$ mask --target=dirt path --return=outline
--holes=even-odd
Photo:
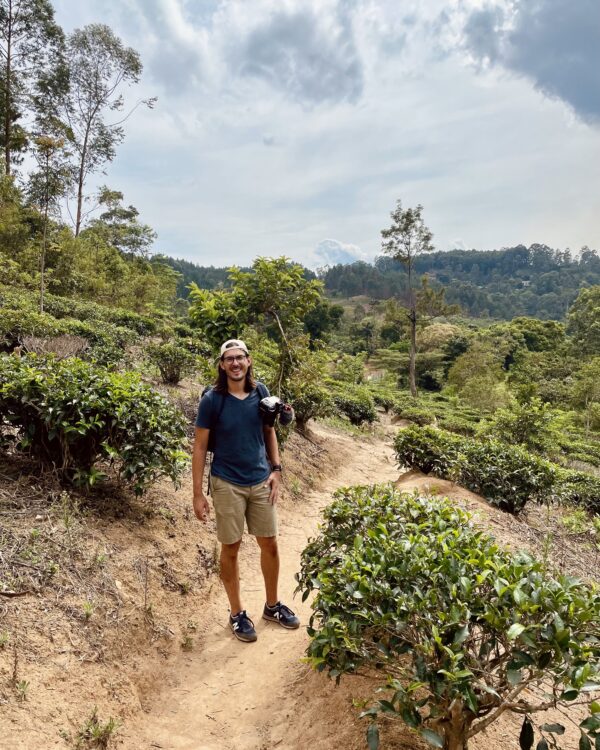
[[[308,640],[305,628],[310,612],[309,606],[292,597],[295,586],[294,575],[299,568],[299,557],[308,537],[315,533],[322,508],[331,501],[331,493],[339,486],[395,480],[398,476],[390,443],[377,440],[359,442],[349,437],[335,434],[337,470],[322,487],[280,512],[281,598],[292,606],[304,623],[299,631],[288,631],[260,619],[264,598],[257,549],[252,539],[245,539],[240,566],[245,607],[254,618],[259,640],[253,644],[244,644],[235,640],[227,626],[227,601],[220,585],[215,585],[203,612],[190,613],[203,636],[201,646],[181,659],[173,674],[168,675],[152,710],[147,713],[143,724],[120,734],[125,747],[137,750],[159,748],[166,750],[255,750],[278,747],[292,750],[305,746],[292,738],[300,735],[307,716],[299,713],[292,697],[298,693],[299,684],[310,678],[302,661]],[[320,428],[320,437],[327,439],[327,432]]]

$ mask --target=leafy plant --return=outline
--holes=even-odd
[[[568,576],[551,577],[544,565],[523,554],[514,555],[496,545],[492,538],[472,525],[471,517],[448,501],[401,493],[388,486],[341,488],[325,512],[325,523],[317,539],[311,540],[302,554],[301,570],[297,577],[304,599],[316,590],[309,627],[311,642],[307,652],[312,665],[339,681],[347,673],[368,673],[380,676],[378,693],[385,692],[362,714],[374,722],[380,714],[405,722],[433,745],[448,750],[466,750],[469,740],[507,711],[528,715],[563,703],[585,702],[586,693],[600,688],[600,593]],[[600,734],[597,713],[579,725],[586,743]],[[526,723],[521,746],[531,747],[534,735]],[[378,747],[377,725],[369,726],[369,747]],[[561,734],[561,725],[545,725],[545,734]]]
[[[20,680],[16,683],[15,688],[17,695],[17,699],[22,702],[26,701],[27,699],[30,683],[26,680]]]
[[[336,362],[333,377],[337,380],[347,383],[354,384],[362,384],[364,381],[364,372],[366,357],[366,353],[362,352],[353,356],[348,354],[343,354],[341,358]]]
[[[514,403],[508,408],[497,409],[490,421],[482,424],[480,434],[498,439],[513,445],[518,444],[529,450],[544,454],[551,452],[556,446],[558,435],[555,425],[556,413],[537,396],[523,403]]]
[[[354,425],[360,425],[364,423],[372,423],[376,421],[377,417],[374,400],[370,391],[366,386],[362,386],[347,384],[338,384],[333,386],[332,391],[332,396],[335,407]]]
[[[570,532],[578,534],[584,533],[594,527],[591,527],[588,516],[584,510],[578,509],[562,517],[561,522]]]
[[[177,482],[187,462],[187,455],[183,450],[185,443],[185,420],[161,396],[142,383],[138,375],[114,373],[77,359],[59,361],[28,355],[22,357],[0,356],[0,433],[6,432],[6,439],[12,439],[15,448],[30,453],[43,465],[52,466],[63,480],[89,487],[106,477],[96,466],[98,462],[107,461],[115,465],[121,479],[131,484],[139,495],[159,476],[165,475]]]
[[[88,748],[97,748],[106,749],[111,739],[120,726],[120,722],[110,717],[106,722],[102,722],[98,715],[98,709],[95,705],[90,716],[79,730],[75,739],[77,749]]]
[[[427,427],[412,427],[398,432],[394,443],[399,464],[441,477],[458,481],[466,487],[485,496],[489,501],[512,513],[518,513],[528,501],[545,502],[556,496],[556,483],[559,476],[559,468],[547,461],[531,454],[521,448],[496,441],[479,441]]]
[[[179,345],[174,343],[164,343],[162,344],[153,344],[148,346],[146,351],[148,360],[153,364],[157,366],[160,372],[163,382],[168,384],[175,385],[180,382],[183,376],[193,370],[196,362],[196,358],[191,352]]]

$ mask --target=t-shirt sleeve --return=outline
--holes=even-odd
[[[257,387],[258,396],[259,394],[259,399],[270,396],[270,394],[269,390],[265,384],[261,382],[261,386],[260,391]],[[263,393],[260,392],[263,391]]]
[[[210,429],[213,405],[212,392],[208,392],[201,398],[198,409],[195,425],[197,427]]]

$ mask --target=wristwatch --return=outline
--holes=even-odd
[[[271,466],[271,470],[274,472],[282,472],[282,465],[280,464],[274,464]]]

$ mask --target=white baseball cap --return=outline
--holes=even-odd
[[[234,339],[230,339],[224,343],[221,347],[220,351],[220,355],[223,356],[228,349],[238,348],[244,351],[247,356],[249,354],[248,349],[246,345],[242,340]]]

